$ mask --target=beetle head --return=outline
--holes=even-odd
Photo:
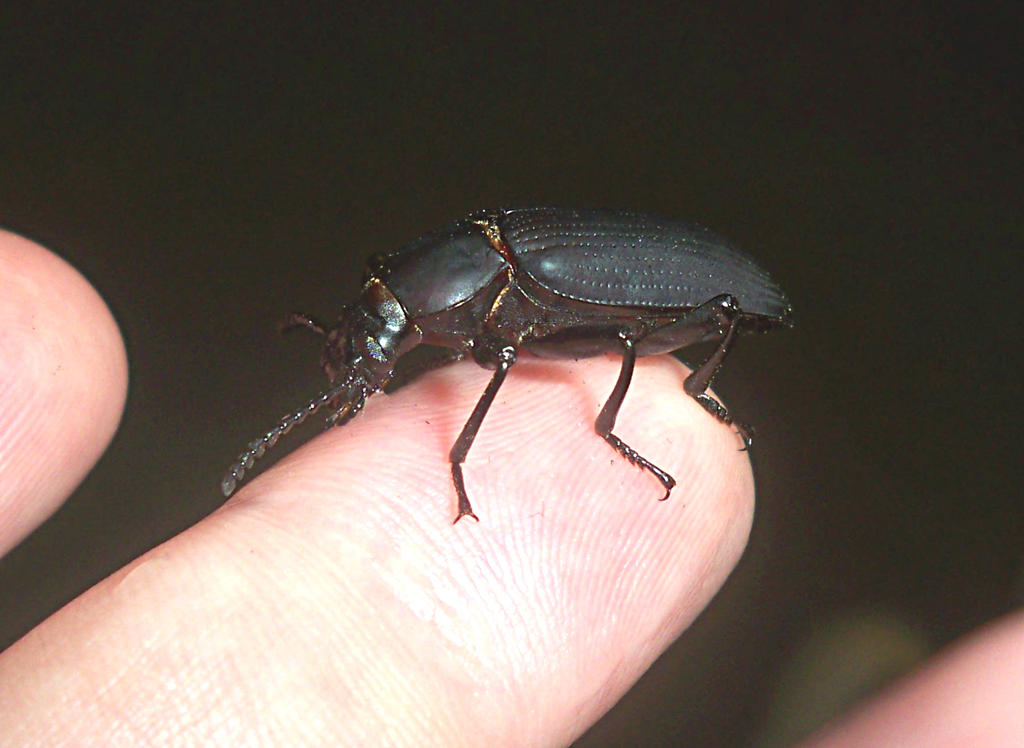
[[[401,355],[420,342],[421,335],[417,327],[411,323],[404,309],[384,283],[373,277],[364,286],[363,293],[359,300],[344,309],[335,327],[327,331],[320,363],[332,385],[346,378],[360,380],[367,390],[367,395],[379,390],[391,379],[396,361]]]
[[[325,337],[321,365],[331,383],[329,388],[292,413],[288,414],[260,438],[251,442],[222,480],[222,490],[226,496],[230,495],[254,463],[285,434],[325,407],[331,411],[326,426],[342,425],[359,413],[368,397],[383,388],[392,376],[395,363],[402,354],[419,343],[422,337],[419,328],[410,322],[405,310],[382,281],[370,276],[359,300],[344,308],[336,326],[326,331],[310,317],[295,313],[285,320],[285,327],[305,327]]]

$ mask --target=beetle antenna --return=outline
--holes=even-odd
[[[221,488],[225,497],[229,497],[244,478],[246,471],[252,468],[254,462],[263,456],[268,448],[272,448],[281,437],[303,422],[310,416],[316,413],[337,396],[349,390],[354,379],[350,376],[343,381],[329,388],[321,393],[297,410],[281,418],[279,422],[260,438],[251,442],[227,472],[221,482]]]

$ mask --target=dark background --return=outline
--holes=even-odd
[[[1022,172],[1021,15],[1015,4],[814,6],[786,14],[734,4],[559,10],[546,3],[508,7],[440,6],[413,12],[381,3],[328,5],[186,4],[174,9],[104,2],[71,6],[46,3],[0,11],[0,223],[58,251],[96,285],[121,324],[130,356],[131,386],[124,421],[110,451],[64,509],[0,563],[0,647],[8,644],[84,588],[216,508],[220,475],[246,441],[322,385],[315,344],[303,336],[280,340],[274,328],[284,313],[298,308],[330,319],[357,289],[362,259],[476,208],[516,204],[624,207],[698,220],[731,237],[769,268],[794,301],[797,328],[741,342],[716,385],[734,411],[757,427],[758,512],[750,548],[722,595],[633,691],[580,744],[747,744],[761,734],[801,645],[845,617],[894,621],[930,650],[1009,610],[1020,599],[1024,528],[1020,489]]]

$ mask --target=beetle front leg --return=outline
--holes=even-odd
[[[283,319],[279,325],[279,332],[284,333],[298,327],[303,327],[310,330],[320,337],[326,337],[326,330],[323,325],[310,316],[302,313],[290,313]]]
[[[437,354],[401,370],[396,369],[395,373],[382,389],[387,394],[391,394],[408,384],[418,377],[428,372],[456,362],[465,357],[466,352],[456,349],[441,349]],[[399,364],[404,363],[400,360]]]
[[[744,443],[744,449],[748,449],[753,441],[750,427],[735,421],[724,406],[706,392],[721,366],[737,335],[740,312],[736,299],[730,295],[725,295],[712,300],[713,306],[709,313],[718,321],[719,328],[723,335],[720,343],[706,360],[695,368],[684,382],[684,390],[692,397],[708,412],[721,422],[735,427]]]
[[[510,368],[516,362],[516,350],[510,346],[506,346],[497,354],[497,367],[486,389],[478,401],[451,450],[449,456],[453,481],[458,498],[458,513],[453,523],[457,523],[463,516],[469,516],[478,521],[480,520],[473,511],[465,488],[461,465],[464,461],[490,406],[493,402]]]
[[[624,334],[619,336],[623,346],[623,358],[619,376],[616,385],[595,421],[595,431],[603,438],[620,454],[635,465],[652,473],[662,484],[665,489],[663,500],[668,498],[676,482],[673,477],[643,457],[612,432],[618,413],[630,384],[636,358],[636,350],[634,342]]]

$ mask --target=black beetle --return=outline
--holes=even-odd
[[[222,481],[224,496],[229,496],[255,461],[284,434],[326,405],[332,410],[326,425],[343,425],[361,410],[367,397],[389,386],[404,355],[421,344],[442,348],[441,365],[471,355],[478,364],[495,372],[450,451],[452,477],[458,498],[457,520],[474,514],[465,489],[461,467],[484,418],[519,351],[550,358],[584,358],[617,351],[624,357],[617,383],[596,419],[595,429],[620,455],[656,476],[669,494],[676,481],[611,433],[631,379],[636,357],[672,352],[701,342],[718,341],[713,353],[684,380],[684,389],[721,423],[735,423],[724,407],[705,392],[739,333],[791,325],[791,305],[783,292],[754,261],[703,226],[630,212],[552,208],[516,208],[479,212],[425,235],[393,253],[375,255],[367,262],[361,296],[343,309],[336,326],[328,330],[306,315],[291,315],[286,325],[307,327],[325,338],[321,364],[332,386],[251,443]],[[746,447],[750,445],[749,429],[735,422]],[[400,374],[406,380],[428,367]]]

